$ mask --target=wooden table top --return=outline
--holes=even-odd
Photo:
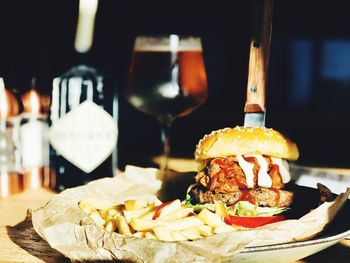
[[[30,220],[24,221],[26,217],[26,213],[28,209],[35,209],[45,204],[55,194],[53,191],[43,188],[33,190],[29,190],[25,192],[5,198],[0,199],[0,262],[51,262],[55,263],[60,262],[70,262],[64,256],[50,247],[34,230]],[[350,262],[350,240],[344,240],[329,248],[309,257],[297,262]]]

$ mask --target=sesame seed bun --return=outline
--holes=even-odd
[[[195,156],[195,160],[199,162],[208,159],[220,157],[253,154],[260,154],[290,160],[296,160],[299,156],[299,152],[296,144],[291,141],[280,133],[270,128],[252,127],[243,127],[237,126],[233,128],[227,128],[214,131],[209,134],[204,136],[199,142],[196,147]]]

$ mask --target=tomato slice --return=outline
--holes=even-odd
[[[264,225],[281,221],[285,220],[287,219],[283,216],[279,216],[259,217],[250,217],[236,216],[228,215],[224,220],[226,224],[234,225],[243,227],[248,228],[254,228],[259,227]]]

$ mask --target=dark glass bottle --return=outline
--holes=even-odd
[[[114,80],[102,74],[96,69],[88,65],[88,63],[81,63],[72,68],[61,76],[54,79],[51,99],[50,116],[50,166],[56,177],[56,189],[60,191],[72,187],[84,184],[92,180],[100,178],[113,176],[117,165],[117,151],[116,147],[118,134],[117,119],[118,104],[115,84]],[[83,42],[84,38],[89,40],[89,36],[86,37],[86,30],[82,30],[85,34],[79,32],[79,22],[78,25],[76,43],[76,50],[79,51],[77,47],[77,39],[79,38],[80,47],[83,46],[84,51],[79,53],[79,61],[87,61],[87,54],[89,43]],[[79,13],[79,21],[80,20],[87,21],[80,18],[83,14]],[[91,35],[93,30],[90,30]]]

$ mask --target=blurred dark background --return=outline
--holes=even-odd
[[[136,110],[126,102],[123,93],[134,37],[141,34],[167,34],[172,33],[201,36],[209,84],[209,98],[205,105],[188,116],[175,121],[172,132],[172,156],[191,157],[197,141],[205,134],[215,129],[243,124],[243,111],[247,78],[250,25],[251,17],[251,1],[242,0],[236,1],[128,1],[100,0],[96,21],[94,45],[90,55],[91,65],[116,78],[118,82],[120,104],[119,127],[119,148],[120,166],[136,162],[140,156],[153,156],[161,153],[159,126],[156,120]],[[350,21],[348,1],[291,1],[275,0],[269,79],[267,94],[267,125],[285,133],[299,145],[301,154],[298,164],[307,165],[350,167],[348,154],[350,129]],[[21,94],[30,89],[30,79],[37,76],[39,92],[50,95],[52,78],[60,75],[74,65],[74,38],[78,9],[78,1],[37,1],[1,0],[0,5],[0,76],[4,78],[7,87]]]

